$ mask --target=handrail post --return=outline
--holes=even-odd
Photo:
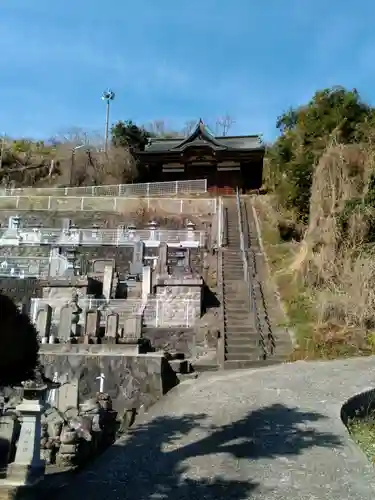
[[[247,256],[246,256],[244,239],[243,228],[243,222],[241,212],[241,207],[240,196],[239,191],[237,186],[236,191],[236,201],[238,217],[239,230],[240,234],[240,247],[242,256],[244,273],[244,281],[249,281],[248,270]]]

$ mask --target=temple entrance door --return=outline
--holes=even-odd
[[[216,181],[217,185],[217,193],[222,195],[229,194],[234,194],[237,187],[242,188],[242,179],[240,170],[236,170],[217,170],[217,177]]]

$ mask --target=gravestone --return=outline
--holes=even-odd
[[[164,276],[167,272],[167,271],[168,249],[167,244],[163,242],[162,242],[159,247],[159,258],[158,267],[159,273]]]
[[[103,283],[103,294],[104,298],[108,300],[111,298],[111,294],[113,277],[113,272],[114,270],[112,266],[105,266],[104,272]]]
[[[70,340],[72,331],[72,324],[73,310],[70,305],[66,305],[61,308],[60,315],[60,319],[58,329],[58,336],[59,342],[66,342]]]
[[[85,334],[87,335],[94,336],[98,336],[100,327],[101,314],[99,310],[90,310],[86,312],[85,330]]]
[[[116,262],[112,259],[96,259],[92,261],[91,262],[91,268],[93,273],[104,273],[105,269],[105,267],[109,266],[114,267],[115,263]]]
[[[143,266],[142,273],[142,299],[145,303],[146,302],[148,297],[150,294],[152,290],[152,280],[151,267],[149,266]]]
[[[52,310],[51,305],[47,304],[41,308],[37,311],[36,322],[36,328],[39,334],[42,339],[48,339],[50,334],[52,315]]]
[[[63,218],[62,221],[62,229],[66,231],[68,231],[70,229],[72,225],[72,221],[68,218]]]
[[[15,419],[11,416],[5,415],[0,417],[0,478],[6,475],[6,473],[11,453],[11,448],[12,442],[14,438],[15,428]]]
[[[143,241],[138,241],[134,243],[133,257],[133,261],[130,264],[130,273],[135,275],[143,273],[142,272],[144,247],[144,245]]]
[[[105,336],[107,340],[111,343],[115,343],[118,337],[119,321],[119,315],[116,313],[112,313],[107,315],[106,327]]]
[[[68,382],[60,386],[57,390],[57,397],[56,406],[60,412],[65,412],[69,408],[73,407],[74,408],[78,408],[79,384],[78,380],[73,380],[70,382]]]

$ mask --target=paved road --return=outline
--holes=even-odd
[[[375,386],[375,357],[345,361],[310,363],[301,362],[264,369],[207,374],[192,383],[184,383],[151,409],[128,437],[113,447],[97,461],[91,469],[78,476],[61,496],[61,500],[82,500],[83,496],[92,500],[147,500],[151,499],[192,500],[199,499],[220,500],[271,499],[306,500],[372,500],[375,495],[375,471],[349,436],[340,418],[341,405],[351,396]]]

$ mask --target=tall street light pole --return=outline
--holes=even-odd
[[[108,151],[108,145],[109,125],[109,121],[110,105],[111,101],[113,101],[115,97],[115,93],[112,91],[108,89],[107,91],[103,92],[102,99],[102,100],[106,102],[106,113],[105,134],[105,147],[104,149],[106,154]]]
[[[5,143],[5,136],[4,134],[1,138],[0,153],[0,169],[2,168],[3,160],[4,149]]]
[[[75,163],[75,154],[76,150],[80,149],[86,146],[84,145],[86,144],[81,144],[83,145],[79,145],[73,148],[72,147],[71,156],[71,162],[69,174],[69,185],[71,188],[73,179],[73,174]]]

